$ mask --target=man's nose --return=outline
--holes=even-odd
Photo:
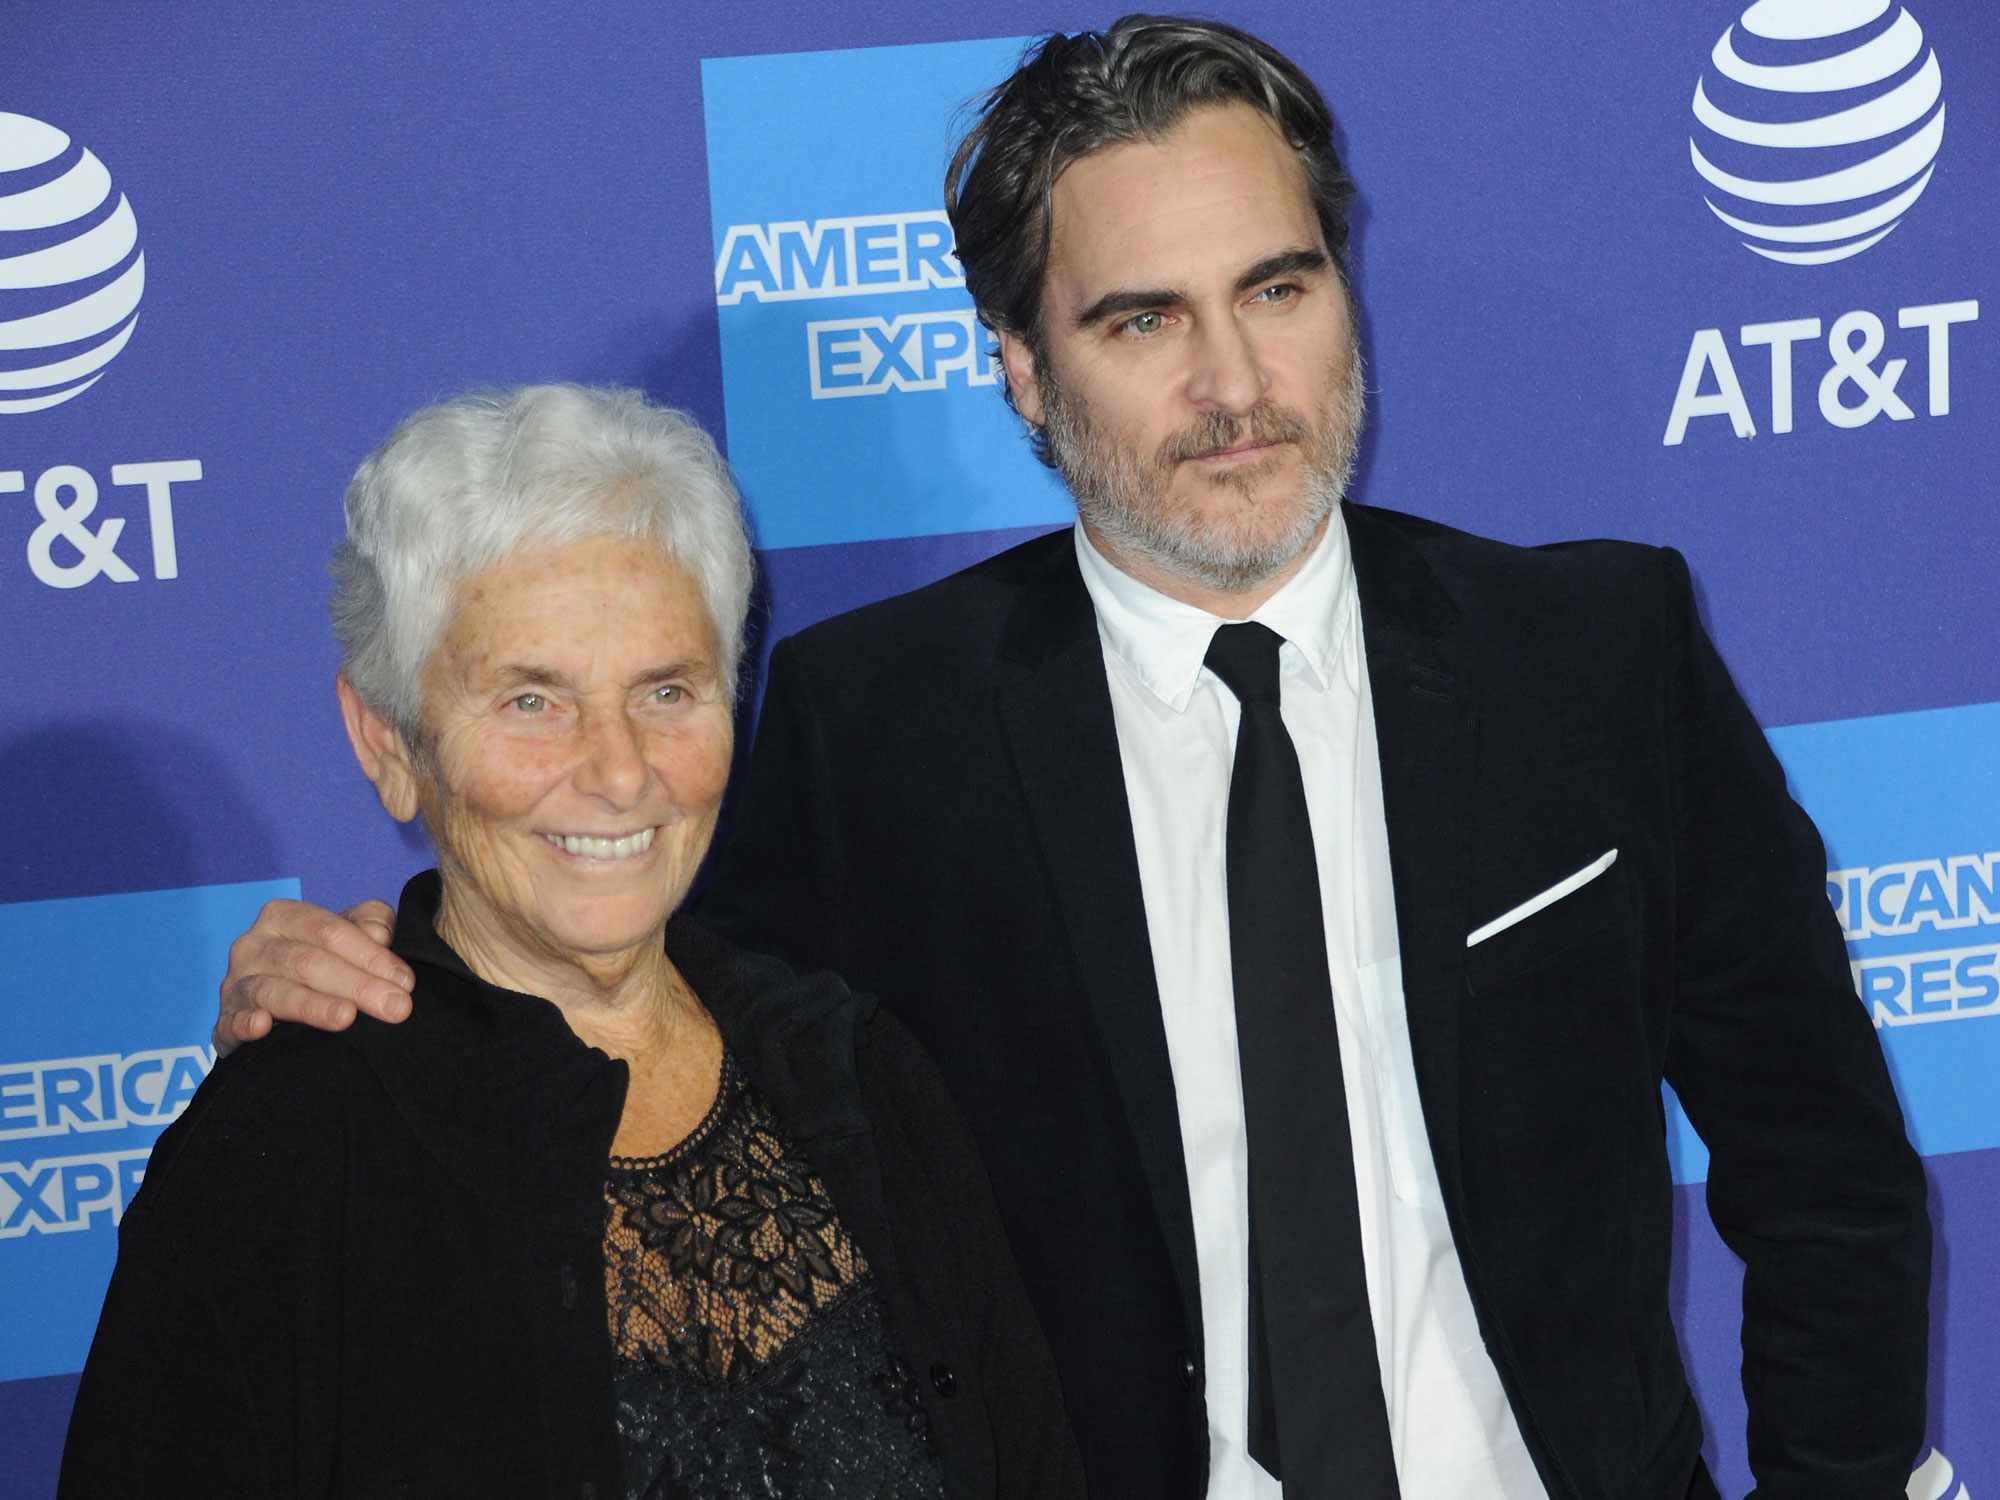
[[[1197,339],[1194,366],[1188,386],[1189,397],[1199,405],[1239,415],[1248,412],[1266,394],[1268,380],[1252,337],[1239,321],[1232,318],[1206,323]]]

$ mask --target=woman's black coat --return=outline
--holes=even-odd
[[[289,1026],[224,1060],[159,1144],[121,1228],[119,1261],[78,1396],[58,1492],[65,1496],[535,1495],[608,1498],[620,1491],[602,1255],[605,1165],[628,1083],[625,1067],[579,1041],[552,1004],[481,984],[434,934],[435,874],[406,887],[394,947],[418,973],[414,1015],[394,1028],[364,1019],[342,1034]],[[815,1169],[879,1279],[892,1334],[917,1373],[951,1497],[1080,1496],[1083,1482],[1047,1351],[1017,1281],[978,1160],[929,1060],[897,1021],[829,975],[800,976],[677,917],[668,929],[669,954],[714,1016],[744,1071]]]

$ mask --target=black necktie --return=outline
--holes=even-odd
[[[1283,1483],[1287,1500],[1391,1500],[1399,1495],[1366,1285],[1350,1139],[1313,841],[1298,758],[1280,714],[1279,635],[1255,622],[1218,627],[1205,662],[1238,699],[1242,708],[1228,802],[1226,855],[1232,970],[1249,1154],[1250,1248],[1250,1454]]]

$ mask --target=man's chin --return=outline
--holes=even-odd
[[[1235,592],[1259,586],[1297,562],[1323,530],[1324,516],[1308,517],[1295,513],[1281,526],[1245,524],[1240,516],[1235,524],[1210,525],[1170,539],[1159,550],[1159,560],[1179,574],[1211,587]]]
[[[1181,524],[1176,528],[1192,550],[1253,557],[1273,552],[1294,555],[1318,531],[1327,511],[1307,489],[1288,448],[1254,470],[1246,469],[1211,476],[1188,492],[1178,510]]]

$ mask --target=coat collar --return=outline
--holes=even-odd
[[[1079,523],[1073,534],[1079,569],[1093,604],[1099,636],[1105,647],[1159,703],[1177,714],[1185,711],[1196,689],[1211,641],[1224,618],[1161,593],[1120,570],[1095,548]],[[1329,688],[1344,673],[1348,687],[1355,685],[1351,624],[1355,602],[1346,528],[1339,514],[1334,515],[1298,571],[1247,617],[1272,629],[1286,641],[1317,688]]]
[[[413,1014],[397,1027],[356,1024],[355,1040],[370,1068],[423,1145],[454,1178],[475,1194],[544,1229],[573,1230],[601,1202],[603,1167],[621,1114],[628,1070],[575,1037],[556,1005],[537,997],[502,989],[480,980],[434,930],[442,886],[436,870],[413,876],[401,895],[391,949],[411,964],[417,979]]]
[[[1460,611],[1411,533],[1427,524],[1352,504],[1347,509],[1377,732],[1406,1009],[1420,1097],[1446,1205],[1462,1203],[1459,1163],[1460,1010],[1463,1000],[1469,842],[1473,819],[1477,719],[1469,686]]]
[[[1146,924],[1140,877],[1101,644],[1070,536],[1057,532],[1040,545],[1003,635],[997,690],[998,711],[1065,924],[1081,988],[1087,996],[1104,1063],[1115,1080],[1181,1298],[1184,1325],[1198,1340],[1201,1324],[1194,1233],[1176,1099]]]
[[[360,1038],[370,1065],[437,1156],[467,1185],[486,1196],[545,1200],[561,1216],[586,1200],[597,1214],[604,1170],[630,1078],[626,1066],[579,1039],[554,1003],[480,980],[435,930],[442,881],[435,870],[412,877],[402,892],[391,947],[418,972],[418,997],[411,1018],[398,1027],[370,1026]],[[791,1142],[807,1153],[868,1137],[856,1065],[860,1036],[876,1006],[830,974],[799,976],[781,961],[739,950],[690,917],[676,914],[666,929],[668,954],[713,1017],[746,1076],[783,1123]]]

